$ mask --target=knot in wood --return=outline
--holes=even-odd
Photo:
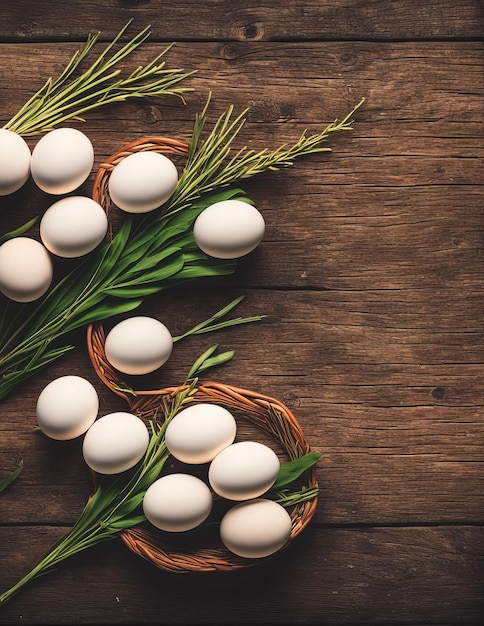
[[[259,40],[263,39],[265,33],[264,28],[262,23],[257,21],[253,21],[245,25],[242,30],[242,39],[255,39]]]
[[[272,99],[270,100],[250,101],[251,107],[248,114],[248,118],[252,121],[263,122],[267,123],[274,122],[285,122],[295,118],[295,113],[293,105],[286,102],[280,102]]]
[[[438,400],[442,400],[445,398],[446,392],[445,388],[441,387],[436,387],[432,390],[431,394],[434,398]]]
[[[229,61],[231,61],[236,60],[239,56],[238,50],[236,46],[235,45],[231,43],[232,44],[227,44],[222,47],[221,52],[221,57]]]

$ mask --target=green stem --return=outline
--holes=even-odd
[[[166,410],[162,424],[156,428],[151,422],[152,434],[145,456],[135,468],[132,473],[126,472],[116,475],[101,477],[97,489],[84,508],[76,523],[67,534],[56,543],[34,568],[9,589],[0,595],[0,607],[4,605],[17,593],[36,578],[49,572],[67,558],[107,540],[115,538],[122,530],[126,530],[138,524],[141,516],[136,512],[148,487],[159,475],[168,457],[164,436],[167,425],[173,417],[192,397],[196,390],[197,381],[193,380],[191,384],[176,395],[171,404]]]
[[[311,487],[302,489],[296,492],[288,493],[283,493],[279,494],[274,500],[280,504],[285,507],[290,507],[304,502],[313,500],[318,495],[319,491],[319,486],[313,486]]]
[[[62,538],[34,568],[14,585],[0,596],[0,607],[4,605],[15,595],[33,580],[49,572],[57,565],[70,556],[96,544],[102,541],[115,538],[114,534],[103,529],[99,528],[97,533],[93,536],[91,528],[80,533],[75,525],[69,533]]]
[[[81,115],[96,108],[133,97],[143,97],[167,94],[182,97],[183,92],[190,90],[174,86],[195,72],[185,72],[179,69],[164,69],[165,63],[157,61],[173,46],[170,45],[150,63],[135,70],[126,78],[113,81],[121,70],[113,69],[117,64],[135,51],[150,36],[149,25],[109,57],[109,54],[124,34],[132,20],[130,20],[88,69],[76,78],[69,82],[74,73],[97,41],[100,33],[89,35],[83,48],[76,52],[57,79],[49,78],[44,84],[3,127],[24,136],[33,135],[48,131],[69,119],[83,121]]]

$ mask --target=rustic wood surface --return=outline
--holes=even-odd
[[[50,75],[56,75],[90,32],[102,30],[101,41],[108,41],[133,17],[132,34],[151,23],[152,36],[125,66],[147,62],[173,41],[166,64],[196,71],[184,104],[173,98],[122,104],[87,115],[82,129],[93,139],[97,165],[130,140],[154,134],[189,140],[194,118],[212,91],[211,120],[233,102],[238,113],[249,107],[239,145],[274,148],[345,114],[364,96],[367,100],[356,115],[354,130],[331,139],[332,153],[304,158],[291,168],[247,181],[243,186],[263,213],[268,228],[262,245],[227,279],[203,282],[147,299],[141,311],[161,318],[176,335],[239,295],[246,295],[239,311],[241,315],[266,314],[263,322],[192,339],[175,350],[172,358],[150,383],[158,387],[181,383],[194,358],[213,341],[237,352],[234,360],[216,372],[216,379],[277,397],[294,411],[311,445],[323,453],[317,467],[321,494],[313,523],[288,549],[258,567],[227,574],[176,575],[161,571],[132,554],[118,539],[85,552],[25,589],[0,611],[0,624],[307,623],[334,625],[482,625],[484,613],[484,448],[483,303],[484,222],[482,186],[484,61],[482,3],[478,0],[378,1],[340,0],[258,2],[111,0],[107,2],[4,0],[0,7],[0,127]],[[74,523],[90,493],[91,481],[80,454],[80,441],[54,443],[35,430],[35,402],[41,390],[54,377],[68,373],[81,374],[98,386],[103,414],[124,407],[123,401],[100,385],[88,360],[84,333],[77,334],[78,349],[22,385],[0,410],[0,480],[23,461],[21,478],[0,496],[0,592],[17,582]],[[28,183],[20,192],[0,199],[3,233],[44,210],[52,200]],[[94,173],[80,191],[90,195]]]

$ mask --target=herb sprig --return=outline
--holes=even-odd
[[[161,472],[169,455],[164,439],[164,432],[169,421],[183,406],[190,401],[196,389],[196,380],[191,385],[177,394],[169,408],[165,421],[161,427],[151,423],[151,435],[148,447],[144,457],[132,472],[127,472],[113,476],[102,476],[94,494],[89,500],[77,521],[68,533],[57,543],[50,550],[32,570],[7,591],[0,595],[0,607],[7,603],[14,595],[34,579],[49,572],[66,559],[84,550],[116,537],[122,530],[126,530],[141,523],[146,518],[139,512],[145,491]]]
[[[57,78],[50,77],[45,83],[3,127],[22,136],[37,135],[51,130],[69,120],[85,122],[83,115],[94,109],[131,98],[140,98],[164,95],[173,95],[183,98],[183,93],[190,90],[177,84],[195,72],[178,69],[167,69],[162,58],[173,45],[169,46],[147,65],[138,67],[126,77],[120,77],[121,70],[115,67],[133,52],[150,37],[150,26],[146,27],[116,51],[117,46],[131,24],[131,19],[107,46],[90,67],[77,76],[84,60],[92,50],[99,38],[100,32],[89,35],[83,47],[77,51]]]
[[[269,170],[275,171],[293,165],[296,159],[311,154],[332,151],[325,143],[332,133],[352,130],[353,116],[364,102],[364,98],[340,121],[336,120],[330,123],[319,132],[312,134],[304,131],[295,143],[281,146],[274,150],[265,149],[258,151],[245,147],[231,154],[233,143],[246,122],[247,109],[234,118],[234,108],[231,104],[217,120],[209,136],[202,141],[203,130],[207,121],[207,113],[210,100],[210,95],[202,112],[196,116],[193,133],[189,147],[187,162],[175,192],[163,208],[162,215],[166,216],[182,210],[196,199],[217,189],[225,187]]]

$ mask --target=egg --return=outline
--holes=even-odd
[[[82,377],[74,375],[66,375],[53,380],[44,387],[37,399],[36,410],[38,424],[43,433],[52,439],[61,440],[68,440],[73,439],[85,433],[94,422],[98,414],[99,402],[97,391],[89,381]]]
[[[205,403],[198,403],[184,409],[174,416],[166,428],[165,439],[168,450],[176,459],[189,464],[201,464],[209,462],[223,449],[234,442],[237,428],[235,418],[226,408],[215,404]]]
[[[150,523],[159,529],[170,532],[184,532],[200,525],[208,516],[212,510],[213,498],[209,488],[202,480],[190,474],[176,473],[163,476],[151,484],[146,491],[143,501],[143,512]]]
[[[167,156],[151,151],[144,151],[129,155],[117,164],[111,173],[108,184],[108,188],[111,199],[120,209],[130,213],[144,213],[149,212],[161,206],[173,193],[178,181],[178,173],[175,165]]]
[[[105,212],[101,206],[89,197],[79,196],[70,196],[54,202],[45,212],[40,223],[40,236],[43,243],[50,252],[60,257],[69,258],[80,257],[94,250],[102,241],[106,234],[108,226],[108,220]]]
[[[269,556],[281,549],[289,540],[292,528],[291,518],[286,509],[274,501],[267,499],[260,498],[240,503],[232,507],[223,517],[220,524],[220,536],[227,549],[239,556],[246,558],[261,558]]]
[[[115,412],[99,417],[87,431],[85,435],[82,448],[84,459],[89,467],[94,471],[103,474],[116,474],[128,470],[141,460],[145,453],[149,443],[149,435],[147,427],[142,420],[133,414],[125,412]]]
[[[53,275],[53,268],[51,259],[48,251],[41,243],[34,239],[27,237],[15,237],[8,240],[0,246],[0,291],[10,299],[20,302],[28,302],[36,300],[46,293],[52,281]]]
[[[165,325],[156,319],[148,316],[133,316],[118,323],[107,334],[105,342],[105,352],[107,360],[119,371],[130,375],[140,375],[149,373],[156,370],[167,361],[171,354],[173,347],[173,338]]]
[[[264,235],[265,229],[265,222],[260,212],[252,205],[236,199],[231,199],[215,203],[209,206],[201,212],[195,221],[193,229],[194,238],[198,247],[209,256],[221,259],[232,259],[241,257],[251,252],[258,246]]]
[[[29,146],[23,138],[18,134],[7,129],[0,129],[0,196],[4,196],[13,193],[22,187],[28,179],[30,174],[31,154]]]
[[[230,445],[217,454],[209,466],[208,476],[211,486],[216,493],[226,499],[239,501],[258,497],[270,489],[279,474],[280,462],[274,451],[264,444],[253,441],[242,441]]]
[[[33,180],[40,189],[49,194],[58,195],[70,193],[79,187],[88,177],[92,169],[94,160],[94,150],[90,139],[82,132],[74,128],[56,128],[45,134],[37,143],[32,150],[31,165],[31,172]]]

